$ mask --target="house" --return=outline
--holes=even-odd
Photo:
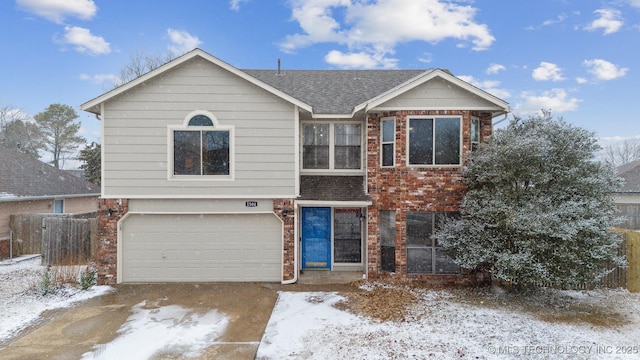
[[[618,226],[628,229],[640,230],[640,160],[636,160],[620,166],[616,168],[617,176],[624,180],[623,184],[620,190],[614,194],[616,204],[625,218],[623,223]]]
[[[9,225],[10,215],[41,213],[80,214],[97,212],[100,192],[99,188],[65,171],[53,167],[15,150],[0,146],[0,259],[9,257],[11,239]]]
[[[102,126],[102,191],[100,205],[99,281],[105,284],[143,282],[224,281],[278,281],[286,284],[296,282],[301,274],[311,271],[355,271],[366,276],[425,279],[440,283],[458,281],[465,277],[429,238],[440,217],[457,211],[465,190],[461,167],[478,142],[491,135],[493,118],[509,113],[508,103],[440,69],[416,70],[240,70],[198,48],[122,86],[84,103],[81,108],[98,116]]]

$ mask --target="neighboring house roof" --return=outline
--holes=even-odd
[[[622,165],[617,168],[617,175],[623,179],[624,183],[619,192],[624,193],[640,193],[640,159],[632,162]]]
[[[262,88],[312,114],[321,116],[342,115],[352,115],[356,112],[377,106],[436,77],[440,77],[456,85],[493,104],[491,108],[495,115],[510,112],[508,103],[452,75],[449,71],[440,69],[418,70],[248,70],[240,70],[228,64],[200,49],[195,49],[190,52],[125,84],[81,105],[81,109],[100,115],[100,104],[148,80],[196,57],[201,57]]]
[[[58,169],[15,150],[0,146],[0,201],[7,201],[24,200],[28,198],[45,198],[86,196],[99,195],[101,191],[98,187],[63,170]]]

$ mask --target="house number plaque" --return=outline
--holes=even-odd
[[[246,207],[256,207],[258,206],[258,202],[256,201],[246,201],[245,204]]]

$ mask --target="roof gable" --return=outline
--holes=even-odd
[[[246,80],[282,98],[287,101],[308,111],[311,111],[311,106],[302,102],[299,100],[247,74],[200,49],[195,49],[190,52],[183,55],[133,80],[121,86],[99,96],[81,105],[81,109],[96,114],[100,114],[100,104],[105,102],[145,82],[170,70],[196,57],[200,57],[232,73],[237,76]]]
[[[439,69],[423,70],[279,70],[240,70],[199,49],[196,49],[134,80],[89,101],[81,105],[81,109],[97,114],[101,114],[100,105],[120,94],[176,67],[196,57],[200,57],[264,89],[310,113],[315,117],[340,116],[350,116],[360,111],[373,109],[426,83],[437,77],[456,86],[463,91],[484,102],[483,110],[490,110],[496,113],[505,113],[510,111],[508,103],[454,76],[446,70]],[[468,108],[466,103],[457,108]],[[413,107],[425,107],[420,103]]]
[[[58,169],[12,149],[0,146],[0,199],[11,199],[23,197],[62,197],[70,195],[100,195],[100,189],[96,186],[65,171]]]

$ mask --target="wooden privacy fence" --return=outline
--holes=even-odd
[[[623,235],[624,241],[623,241],[625,253],[627,261],[627,267],[624,269],[618,269],[614,270],[614,274],[617,271],[624,271],[624,275],[625,281],[624,285],[620,284],[620,287],[626,287],[631,292],[640,292],[640,232],[626,229],[616,229],[617,232],[621,232]]]
[[[10,215],[10,226],[13,236],[14,257],[25,254],[43,254],[43,264],[47,265],[74,264],[84,264],[95,259],[95,251],[97,247],[97,219],[94,217],[44,214]]]

